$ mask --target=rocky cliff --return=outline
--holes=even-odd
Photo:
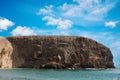
[[[7,39],[1,38],[0,39],[0,68],[11,68],[12,66],[12,62],[11,55],[13,51],[13,48],[11,44]]]
[[[11,55],[8,56],[11,58],[12,62],[12,67],[15,68],[53,68],[59,68],[57,69],[66,68],[73,68],[77,69],[82,68],[114,68],[112,52],[108,48],[101,44],[93,40],[87,38],[81,37],[77,37],[59,36],[22,36],[20,37],[12,37],[6,38],[12,43],[13,49],[14,47],[13,52]],[[2,60],[3,56],[1,59]],[[0,44],[1,46],[1,42]],[[1,53],[2,55],[2,52]]]
[[[73,68],[77,69],[82,68],[114,68],[112,52],[108,48],[101,44],[93,40],[87,38],[81,37],[72,37],[58,36],[60,37],[54,36],[22,36],[20,37],[10,37],[6,39],[2,38],[0,38],[0,68],[55,68],[59,69],[66,68]]]

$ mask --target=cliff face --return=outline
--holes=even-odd
[[[12,44],[13,48],[14,48],[13,52],[11,56],[12,60],[12,67],[15,68],[21,67],[24,68],[76,68],[74,69],[83,68],[114,68],[113,59],[113,57],[110,50],[108,48],[101,44],[97,42],[87,38],[81,37],[68,37],[58,36],[60,37],[54,36],[22,36],[20,37],[11,37],[7,38]]]
[[[11,44],[7,39],[1,38],[0,38],[0,68],[11,68],[12,66],[11,53],[12,55],[13,49]]]

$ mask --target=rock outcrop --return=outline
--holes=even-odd
[[[4,38],[0,38],[0,68],[11,68],[12,66],[11,53],[12,55],[13,49],[13,48],[11,44],[8,40]]]
[[[20,37],[8,37],[7,39],[11,42],[14,49],[12,55],[10,54],[11,55],[12,63],[12,67],[15,68],[54,68],[58,69],[67,68],[73,68],[77,69],[82,68],[114,68],[112,52],[108,48],[101,44],[93,40],[86,38],[82,37],[58,36],[22,36]],[[1,42],[0,44],[1,46]]]

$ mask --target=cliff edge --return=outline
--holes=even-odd
[[[87,38],[81,37],[60,36],[21,36],[19,37],[10,37],[6,38],[11,42],[13,48],[13,52],[12,53],[9,57],[11,58],[12,62],[12,68],[47,68],[64,69],[73,68],[77,69],[84,68],[114,68],[112,52],[108,48],[101,44],[93,40]],[[4,43],[0,43],[0,45],[2,44]],[[2,61],[2,58],[1,59]]]
[[[12,62],[11,55],[13,51],[13,48],[11,44],[8,40],[4,38],[0,38],[0,68],[11,68],[12,66]]]

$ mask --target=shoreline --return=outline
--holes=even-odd
[[[44,68],[0,68],[0,70],[10,70],[23,69],[31,69],[44,70],[74,70],[72,71],[76,70],[75,71],[79,70],[77,71],[82,70],[111,70],[120,69],[120,68],[106,68],[108,69],[102,68],[87,68],[75,69],[71,68],[65,69],[56,69],[52,68],[48,69]]]

